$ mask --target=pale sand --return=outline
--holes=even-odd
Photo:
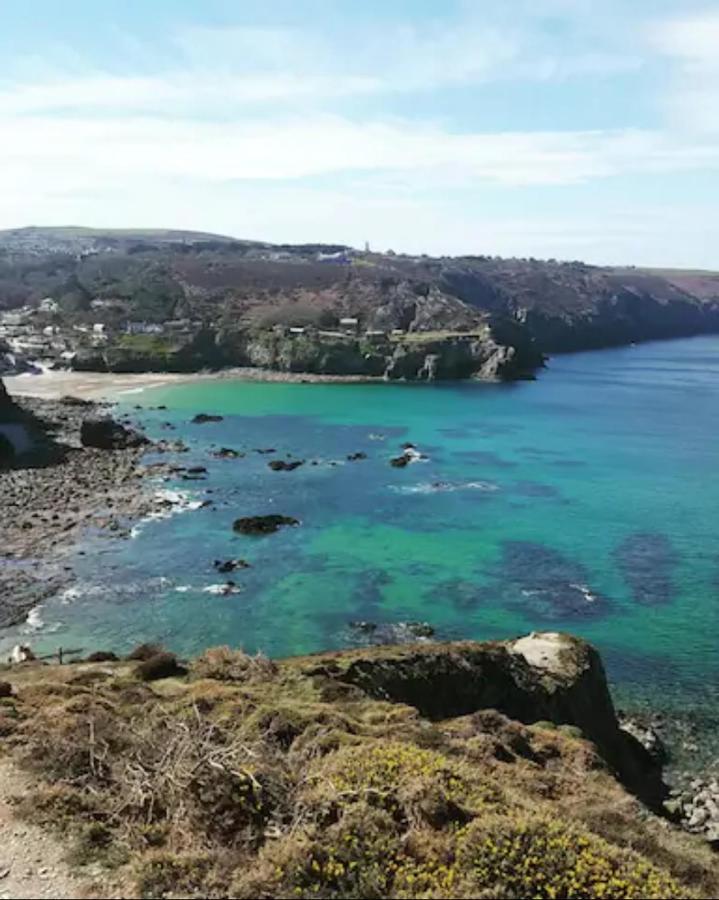
[[[365,376],[344,376],[281,372],[250,368],[236,368],[213,372],[204,372],[184,374],[163,373],[126,374],[61,371],[48,371],[38,375],[3,376],[3,381],[11,395],[36,397],[52,400],[68,395],[83,399],[115,401],[151,388],[174,384],[201,381],[234,379],[248,381],[303,383],[378,383],[384,379]]]
[[[116,400],[128,393],[138,393],[145,389],[208,376],[192,375],[187,376],[168,374],[137,374],[118,375],[110,373],[92,373],[61,371],[51,371],[36,375],[3,376],[3,381],[11,396],[29,396],[52,400],[68,395],[89,400]]]

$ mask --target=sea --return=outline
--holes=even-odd
[[[510,383],[352,384],[259,383],[222,379],[173,384],[121,395],[118,407],[155,439],[182,439],[191,449],[175,458],[178,465],[207,467],[201,480],[183,480],[181,471],[155,487],[176,502],[167,515],[136,523],[126,539],[89,534],[74,560],[78,581],[39,608],[3,644],[30,639],[37,650],[51,652],[58,646],[125,651],[142,641],[158,641],[184,656],[214,645],[228,645],[277,657],[360,645],[406,632],[406,623],[428,623],[439,640],[508,638],[535,630],[568,631],[589,639],[601,651],[618,705],[674,716],[684,722],[680,745],[691,754],[719,734],[719,337],[699,337],[553,357],[535,380]],[[232,524],[238,517],[273,513],[295,517],[300,524],[260,538],[235,534]],[[243,559],[250,565],[227,575],[217,573],[215,560]],[[294,471],[272,471],[269,460],[304,460]],[[404,468],[390,465],[409,442],[416,451]],[[191,419],[200,411],[224,417],[219,421],[196,425]],[[219,447],[237,450],[240,458],[216,458]]]

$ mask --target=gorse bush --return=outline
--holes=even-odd
[[[629,851],[620,851],[598,837],[578,828],[536,817],[506,816],[487,821],[479,820],[468,827],[458,842],[458,866],[478,888],[495,892],[492,896],[512,898],[587,898],[591,900],[637,900],[655,898],[677,898],[685,896],[675,880]]]

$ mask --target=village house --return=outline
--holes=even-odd
[[[165,330],[161,324],[129,321],[125,327],[125,333],[129,335],[150,334],[161,334]]]
[[[346,333],[356,333],[359,326],[359,322],[358,318],[354,317],[345,317],[340,319],[340,325]]]

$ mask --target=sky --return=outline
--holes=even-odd
[[[333,242],[415,253],[532,256],[615,264],[719,268],[719,3],[678,0],[375,0],[91,0],[0,0],[0,228],[40,225],[188,228],[276,242]]]

